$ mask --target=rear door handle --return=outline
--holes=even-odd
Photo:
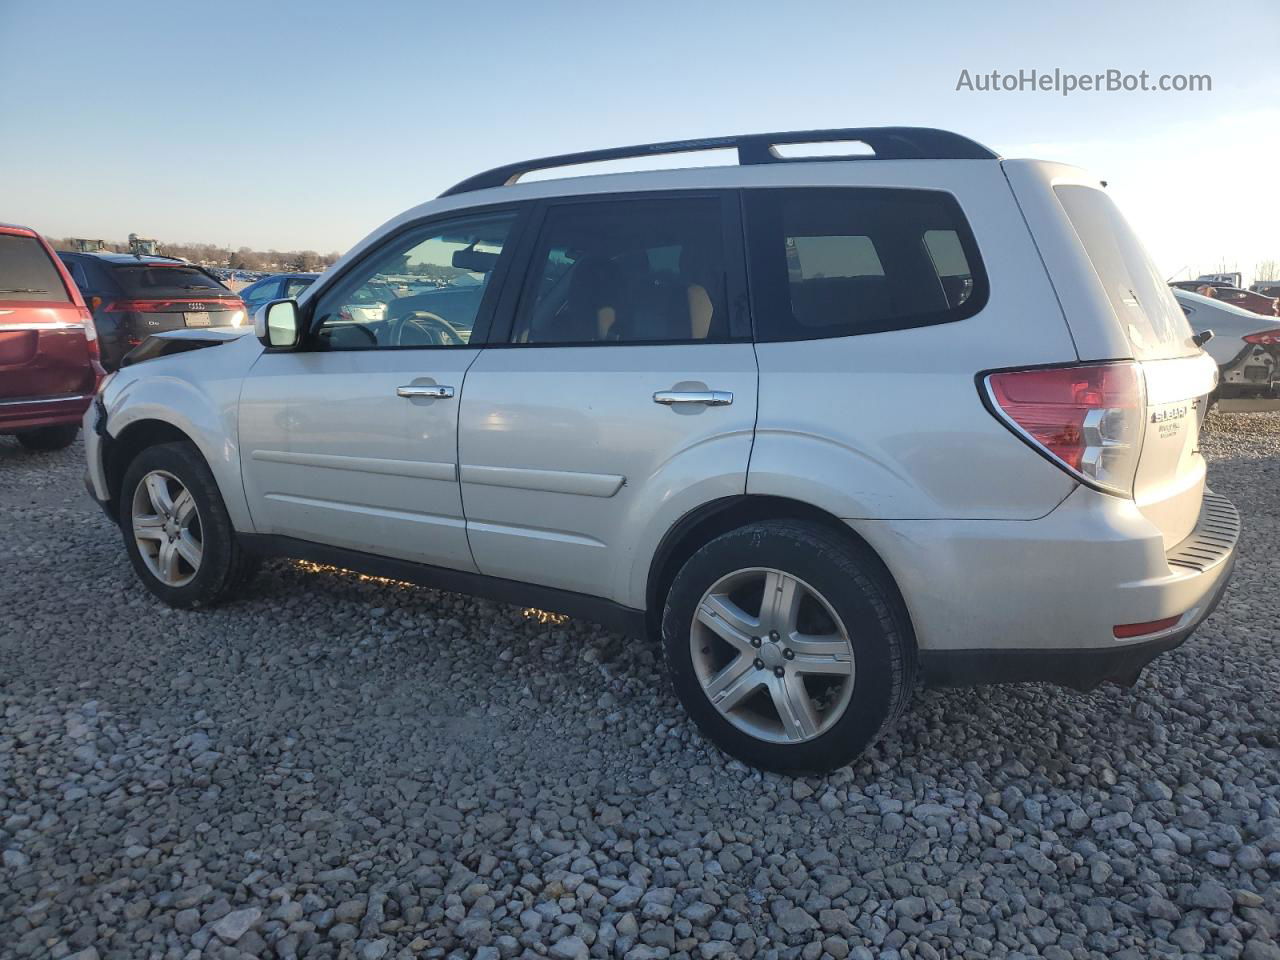
[[[420,385],[412,384],[397,387],[396,394],[402,398],[433,398],[446,399],[455,397],[455,387],[445,385]]]
[[[691,404],[700,404],[708,406],[725,406],[733,403],[733,393],[727,391],[709,390],[707,391],[661,391],[653,393],[653,402],[664,405]]]

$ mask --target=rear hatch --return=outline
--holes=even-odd
[[[152,333],[185,328],[240,326],[245,322],[245,309],[242,300],[213,278],[196,267],[185,264],[144,261],[136,264],[130,263],[113,265],[112,274],[121,289],[121,298],[103,304],[102,311],[113,316],[126,333],[126,346],[135,346]]]
[[[40,240],[27,234],[0,230],[0,403],[90,394],[96,386],[96,372],[92,363],[92,325],[86,309],[78,304],[62,272]]]
[[[1054,182],[1053,193],[1069,221],[1103,296],[1064,298],[1068,323],[1078,344],[1091,342],[1090,325],[1111,324],[1112,357],[1081,356],[1081,360],[1133,358],[1141,371],[1146,393],[1145,426],[1134,484],[1134,500],[1146,518],[1162,531],[1167,549],[1185,539],[1194,529],[1201,510],[1205,483],[1205,462],[1199,451],[1199,432],[1208,397],[1217,382],[1217,366],[1193,339],[1193,332],[1173,295],[1116,205],[1097,182]],[[1065,278],[1054,276],[1060,287]]]

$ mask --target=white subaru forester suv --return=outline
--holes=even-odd
[[[1047,680],[1085,690],[1105,680],[1132,684],[1147,661],[1182,642],[1211,611],[1229,579],[1240,523],[1231,503],[1207,490],[1197,435],[1217,369],[1101,183],[1073,167],[1001,157],[965,137],[932,129],[871,128],[741,136],[649,145],[533,160],[482,173],[375,230],[301,296],[262,307],[254,336],[195,330],[149,339],[105,385],[86,419],[90,490],[118,523],[138,577],[167,604],[197,608],[229,597],[265,555],[294,557],[585,617],[637,637],[660,636],[676,693],[710,740],[746,762],[777,770],[828,769],[854,759],[905,706],[914,685]],[[525,173],[576,164],[710,149],[736,150],[738,164],[516,183]],[[875,155],[785,157],[776,147],[856,140]]]

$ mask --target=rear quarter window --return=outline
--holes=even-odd
[[[141,264],[114,267],[112,273],[125,294],[132,297],[172,296],[177,297],[226,295],[230,291],[212,277],[193,267]]]
[[[882,332],[961,320],[976,313],[985,304],[988,292],[986,276],[972,233],[955,198],[939,190],[853,187],[748,190],[746,196],[752,298],[759,341],[801,340]]]
[[[1198,351],[1185,315],[1130,226],[1109,196],[1095,187],[1065,184],[1054,187],[1054,191],[1079,239],[1108,298],[1136,359],[1162,358],[1180,354],[1191,355]]]
[[[33,237],[0,233],[0,301],[45,301],[65,303],[70,299],[61,275],[42,244]]]

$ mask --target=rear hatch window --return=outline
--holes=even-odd
[[[69,296],[61,277],[42,244],[35,237],[6,234],[0,234],[0,300],[15,301],[37,301],[68,302]]]
[[[113,271],[115,278],[127,296],[137,298],[171,297],[176,298],[197,298],[231,296],[230,291],[212,277],[193,267],[177,265],[140,264],[115,267]]]
[[[1053,188],[1084,248],[1131,346],[1134,358],[1141,360],[1195,355],[1200,351],[1192,339],[1192,331],[1168,287],[1116,205],[1106,193],[1094,187],[1064,184]]]

